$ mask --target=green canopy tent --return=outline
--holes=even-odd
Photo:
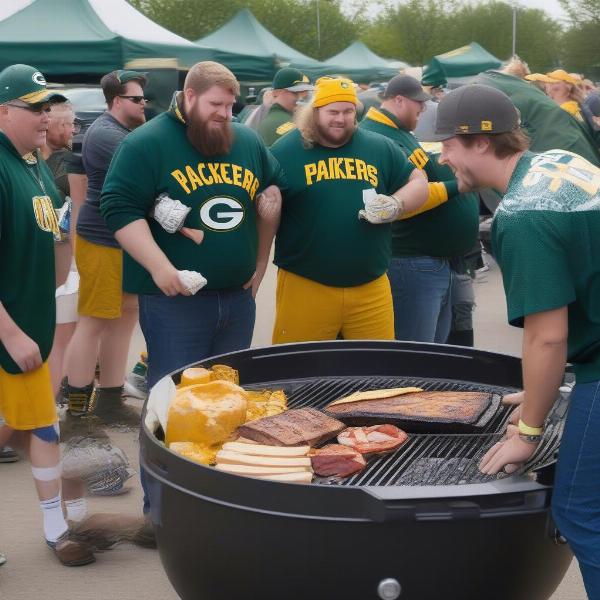
[[[196,41],[202,46],[237,54],[241,57],[253,55],[271,61],[271,70],[265,79],[271,80],[276,70],[282,66],[286,66],[292,61],[300,61],[304,63],[318,65],[317,61],[299,52],[283,42],[264,27],[248,9],[242,9],[230,20],[217,30]]]
[[[447,83],[448,78],[461,78],[476,75],[484,71],[500,67],[502,62],[477,43],[473,42],[467,45],[434,57],[423,69],[422,81],[423,85],[439,86]]]
[[[579,122],[531,83],[507,74],[492,70],[480,74],[474,82],[491,86],[502,91],[508,95],[519,110],[521,117],[521,125],[527,132],[531,140],[531,151],[540,152],[556,148],[573,152],[582,156],[597,166],[600,166],[600,153],[589,130],[587,124]]]
[[[382,81],[387,80],[397,74],[399,70],[394,64],[390,66],[390,61],[382,58],[375,54],[362,42],[356,41],[339,53],[320,64],[314,65],[297,62],[291,64],[313,78],[317,78],[321,76],[337,74],[346,76],[358,83],[368,83],[374,81]]]
[[[0,12],[0,41],[0,69],[15,63],[26,63],[35,65],[46,75],[54,79],[71,80],[97,79],[99,75],[125,66],[128,62],[138,59],[169,58],[176,59],[180,68],[186,68],[201,60],[216,60],[228,66],[241,79],[258,79],[271,71],[270,62],[260,57],[242,56],[199,46],[161,27],[143,15],[124,0],[16,0],[21,6],[20,10]]]

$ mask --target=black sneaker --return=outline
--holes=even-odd
[[[123,387],[117,388],[97,388],[95,391],[95,401],[92,408],[94,416],[98,418],[103,425],[110,426],[119,426],[134,429],[140,428],[141,420],[141,411],[126,404],[123,398]]]
[[[88,385],[80,388],[69,385],[67,386],[68,408],[68,413],[74,417],[81,417],[86,415],[93,411],[96,393],[93,384]]]
[[[10,446],[6,446],[0,449],[0,463],[10,463],[17,462],[20,458],[17,452],[15,452]]]

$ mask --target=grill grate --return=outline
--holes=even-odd
[[[410,434],[409,440],[394,453],[369,459],[367,466],[364,470],[346,479],[326,478],[317,478],[315,483],[323,485],[363,486],[432,485],[455,485],[486,482],[498,478],[480,473],[478,465],[485,452],[503,436],[512,408],[501,405],[496,414],[479,434]],[[453,380],[412,378],[364,377],[332,377],[315,380],[284,381],[268,383],[271,389],[282,388],[286,392],[289,408],[311,407],[321,409],[334,400],[357,391],[399,387],[419,387],[429,391],[477,391],[496,394],[501,396],[514,390],[510,388],[497,387]],[[561,437],[564,420],[551,418],[537,452],[521,472],[531,472],[555,461],[555,456]],[[247,386],[256,389],[262,386]]]

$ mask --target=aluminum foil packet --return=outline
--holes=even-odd
[[[207,284],[207,280],[198,272],[185,270],[181,270],[179,273],[179,278],[182,283],[192,295],[196,294],[197,292]]]
[[[151,216],[169,233],[176,233],[183,225],[185,220],[191,209],[178,200],[170,198],[166,193],[159,195],[151,212]]]

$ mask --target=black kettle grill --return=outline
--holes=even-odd
[[[238,476],[193,463],[169,451],[145,426],[141,438],[141,465],[147,479],[159,551],[166,573],[180,597],[190,600],[547,600],[559,585],[573,557],[553,523],[550,508],[555,462],[568,402],[566,395],[557,402],[536,455],[520,473],[500,478],[481,475],[477,466],[484,453],[503,435],[510,410],[502,405],[483,430],[473,433],[415,434],[395,453],[370,461],[366,470],[343,481],[323,479],[307,485],[281,483]],[[240,384],[250,389],[285,389],[290,409],[305,406],[321,408],[334,399],[355,391],[387,387],[418,386],[432,390],[483,390],[500,396],[521,386],[521,361],[514,357],[459,347],[399,342],[336,341],[285,345],[241,351],[203,361],[202,366],[225,363],[240,371]],[[177,384],[180,372],[171,375]]]

